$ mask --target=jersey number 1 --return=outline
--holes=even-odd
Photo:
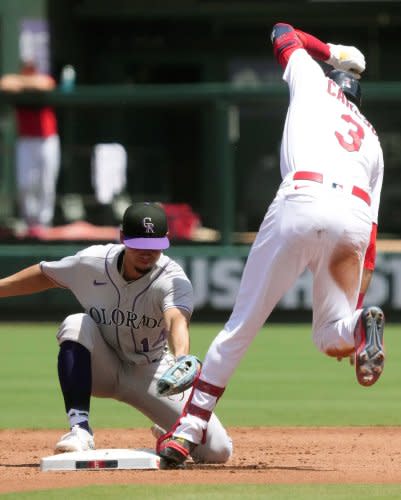
[[[335,132],[335,135],[340,145],[349,152],[359,151],[363,139],[365,134],[362,126],[357,123],[350,115],[343,114],[341,117],[346,122],[355,127],[356,130],[350,128],[347,133],[347,137],[349,136],[352,140],[351,142],[347,142],[342,134]]]

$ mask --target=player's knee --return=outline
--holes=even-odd
[[[193,457],[194,461],[198,463],[225,463],[231,458],[233,451],[233,445],[232,440],[226,433],[224,438],[220,435],[218,439],[212,439],[207,441],[206,445],[201,446],[195,449]]]
[[[225,463],[229,460],[232,455],[233,451],[233,444],[231,438],[228,437],[228,438],[224,444],[217,450],[214,453],[213,463]]]
[[[336,343],[336,339],[337,335],[333,336],[336,330],[335,324],[323,323],[318,327],[314,326],[312,334],[313,341],[317,349],[322,353],[327,354],[327,350],[333,348]]]
[[[338,324],[335,322],[330,324],[324,325],[317,329],[313,329],[313,341],[318,350],[328,356],[337,358],[341,357],[345,357],[354,351],[354,346],[346,343],[340,334]]]
[[[57,333],[57,340],[60,345],[65,341],[73,341],[81,344],[91,352],[93,351],[94,341],[94,335],[96,334],[97,326],[90,316],[84,313],[79,313],[67,316],[61,324]]]
[[[324,342],[323,337],[324,337],[323,333],[321,329],[317,330],[313,330],[313,338],[312,336],[313,342],[316,347],[320,352],[324,352]]]
[[[232,448],[233,450],[232,443],[226,446],[222,446],[217,449],[210,449],[204,454],[196,454],[192,457],[195,463],[202,463],[221,464],[225,463],[229,460],[232,455]]]

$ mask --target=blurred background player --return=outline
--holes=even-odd
[[[274,26],[271,37],[276,58],[284,70],[283,78],[289,86],[290,100],[282,139],[280,165],[282,181],[275,198],[267,212],[252,246],[243,274],[240,287],[231,316],[208,350],[199,379],[194,384],[194,391],[180,419],[158,444],[158,451],[161,457],[173,466],[181,465],[187,457],[207,436],[208,421],[231,376],[252,340],[281,298],[293,285],[307,267],[313,273],[313,342],[322,353],[338,358],[354,355],[357,380],[363,386],[373,385],[382,373],[384,362],[383,336],[384,314],[378,307],[362,307],[363,296],[369,283],[375,260],[375,248],[378,214],[384,167],[381,147],[375,130],[360,111],[360,89],[357,78],[365,68],[364,55],[354,47],[327,44],[282,22]],[[326,62],[340,71],[327,78],[322,68],[313,58]]]
[[[54,110],[49,106],[42,106],[38,103],[38,106],[17,106],[16,111],[17,136],[16,143],[16,183],[20,217],[25,222],[30,236],[35,236],[35,228],[52,226],[55,208],[57,181],[60,167],[60,145],[56,115]],[[8,92],[39,91],[52,91],[57,84],[52,77],[38,72],[35,64],[31,61],[22,62],[20,73],[4,75],[0,80],[0,90]]]

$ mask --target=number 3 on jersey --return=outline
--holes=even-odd
[[[349,152],[354,152],[359,151],[360,147],[365,134],[363,129],[361,125],[356,122],[350,115],[343,114],[341,117],[342,119],[351,125],[347,133],[346,138],[341,134],[339,132],[335,132],[335,135],[340,145]],[[351,142],[347,141],[346,139],[351,138]]]

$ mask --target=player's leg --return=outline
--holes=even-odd
[[[313,338],[318,349],[327,354],[338,358],[345,357],[356,351],[356,372],[358,381],[363,385],[372,385],[379,377],[382,371],[384,362],[383,337],[384,317],[380,308],[372,307],[355,310],[360,286],[364,256],[369,239],[371,225],[368,217],[361,217],[361,211],[359,206],[357,211],[351,210],[343,217],[333,213],[332,222],[322,239],[321,250],[311,266],[314,277],[313,304]]]
[[[134,366],[124,365],[119,374],[119,392],[115,398],[132,406],[141,412],[164,431],[171,428],[178,419],[183,410],[191,391],[190,389],[184,393],[168,397],[158,397],[156,387],[157,381],[170,365],[172,358],[168,353],[163,358],[160,363]],[[211,425],[206,442],[197,448],[193,456],[195,461],[214,463],[223,463],[231,456],[232,444],[231,439],[217,417],[213,415],[211,419]]]
[[[369,207],[362,201],[353,196],[346,196],[336,197],[336,191],[328,191],[326,198],[320,204],[319,210],[324,216],[324,229],[321,233],[320,244],[310,264],[310,268],[313,274],[313,339],[318,348],[329,355],[336,357],[341,355],[346,356],[354,346],[354,338],[353,333],[361,311],[355,311],[361,281],[363,261],[370,235],[371,224]]]
[[[208,431],[206,435],[205,443],[198,446],[190,453],[194,461],[198,463],[225,463],[232,456],[233,448],[232,440],[214,412],[212,414],[208,424]]]
[[[30,226],[38,223],[38,202],[37,187],[40,176],[38,168],[39,162],[39,146],[38,141],[34,139],[21,138],[17,140],[16,149],[16,180],[20,215],[23,217],[24,221]]]
[[[234,307],[229,319],[222,330],[213,341],[208,351],[205,362],[202,368],[202,379],[221,387],[225,387],[229,379],[248,348],[251,342],[284,294],[290,289],[307,265],[309,260],[309,246],[314,244],[307,242],[307,226],[303,230],[296,228],[298,222],[288,223],[293,214],[293,207],[289,207],[285,200],[278,199],[271,206],[260,228],[245,265]],[[298,217],[302,225],[302,217]]]
[[[306,203],[288,200],[280,193],[269,209],[261,226],[248,258],[241,281],[240,287],[233,311],[223,330],[219,333],[212,343],[205,358],[200,377],[195,383],[192,397],[174,432],[172,439],[166,439],[159,448],[161,456],[168,461],[182,463],[183,449],[188,443],[199,444],[204,440],[210,417],[230,378],[251,342],[281,297],[293,284],[309,262],[309,253],[316,243],[309,237],[309,233],[316,233],[309,222],[309,218],[300,213]]]
[[[42,167],[39,175],[40,177],[39,189],[40,199],[39,212],[38,216],[40,224],[47,226],[51,224],[53,220],[55,205],[57,180],[59,172],[60,162],[60,145],[58,135],[54,135],[47,138],[43,142],[43,146],[41,150],[41,163]]]
[[[92,394],[102,396],[112,396],[115,392],[115,387],[117,383],[119,362],[117,358],[105,343],[94,321],[86,314],[81,313],[68,316],[60,326],[57,336],[60,347],[58,359],[58,369],[60,384],[63,394],[66,411],[70,426],[70,432],[63,436],[56,446],[56,451],[80,451],[86,449],[94,448],[94,442],[89,422],[90,399]]]
[[[322,242],[322,250],[319,256],[311,265],[313,276],[313,340],[319,350],[332,357],[346,357],[354,350],[354,340],[353,333],[359,314],[355,309],[359,288],[362,264],[360,260],[362,258],[355,249],[344,247],[341,251],[339,243],[337,257],[329,248],[325,248]]]

